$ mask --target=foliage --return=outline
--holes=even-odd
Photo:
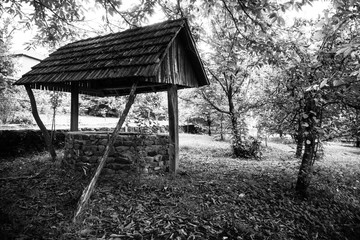
[[[261,141],[253,137],[249,137],[249,138],[241,140],[241,141],[234,139],[233,138],[232,144],[231,142],[234,155],[237,157],[242,156],[240,157],[247,158],[253,158],[261,160],[261,154],[262,156],[261,147]]]
[[[201,91],[202,96],[213,110],[228,117],[231,127],[232,134],[234,141],[234,151],[235,155],[239,157],[245,157],[245,155],[240,155],[248,150],[240,151],[239,149],[244,146],[241,142],[246,134],[246,125],[244,119],[251,109],[258,107],[262,104],[261,99],[256,96],[258,89],[260,77],[256,74],[260,73],[255,67],[259,60],[257,56],[248,52],[242,44],[247,40],[238,36],[238,32],[226,10],[222,9],[216,16],[213,17],[213,31],[209,44],[212,48],[213,52],[207,56],[207,69],[211,77],[211,85]]]
[[[80,107],[79,108],[80,114],[93,116],[104,117],[119,117],[123,108],[125,104],[125,101],[123,97],[96,97],[84,95],[81,95]]]
[[[2,18],[0,24],[0,90],[0,121],[5,124],[8,123],[15,123],[19,124],[26,123],[32,123],[32,118],[27,114],[23,112],[26,108],[25,104],[20,100],[23,94],[18,88],[12,86],[15,80],[13,76],[16,71],[15,66],[14,60],[10,54],[10,50],[12,43],[12,34],[13,32],[11,19],[7,18]]]
[[[270,143],[261,161],[245,160],[241,162],[224,154],[231,146],[223,142],[213,142],[210,137],[202,135],[182,135],[184,145],[180,147],[182,173],[176,177],[156,175],[138,177],[127,173],[101,177],[98,186],[79,224],[75,225],[70,222],[78,199],[86,181],[84,177],[70,169],[62,169],[59,162],[51,163],[41,155],[28,158],[16,158],[13,162],[5,161],[0,162],[1,178],[32,176],[38,177],[13,180],[0,180],[1,232],[11,238],[51,238],[74,239],[87,238],[162,239],[166,238],[233,239],[239,238],[246,239],[343,239],[356,240],[359,235],[358,221],[359,215],[359,186],[358,149],[331,144],[327,148],[327,159],[316,164],[314,178],[316,183],[310,189],[313,194],[305,201],[300,201],[292,191],[298,164],[289,152],[290,148],[283,145]]]
[[[148,93],[144,94],[141,94],[137,95],[137,97],[134,103],[132,114],[136,115],[139,118],[147,119],[152,120],[164,120],[167,115],[167,103],[164,101],[167,100],[167,99],[164,94],[158,93]]]
[[[19,29],[36,29],[36,34],[32,40],[28,43],[28,47],[35,47],[40,44],[52,48],[65,41],[73,41],[91,32],[109,32],[118,31],[124,23],[129,26],[134,27],[138,26],[147,19],[147,17],[153,13],[154,6],[156,1],[152,0],[148,0],[142,1],[126,11],[120,10],[122,6],[122,1],[118,0],[97,0],[91,3],[81,0],[80,1],[74,0],[63,1],[61,0],[38,0],[34,1],[30,0],[5,0],[0,6],[0,15],[7,15],[18,22]],[[93,29],[93,26],[88,26],[87,21],[92,22],[87,13],[96,10],[96,14],[100,15],[101,19],[104,23],[104,29]],[[120,23],[119,19],[123,20]]]

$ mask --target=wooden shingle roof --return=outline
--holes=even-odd
[[[68,44],[55,51],[25,74],[14,84],[19,85],[30,84],[31,88],[65,91],[70,91],[72,84],[78,83],[80,93],[103,96],[116,95],[125,95],[134,81],[139,80],[138,92],[149,92],[166,90],[170,84],[176,84],[179,88],[192,87],[197,87],[209,84],[204,68],[196,48],[186,19],[178,19],[108,35],[82,40]]]

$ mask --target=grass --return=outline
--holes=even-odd
[[[59,163],[50,163],[46,156],[34,156],[30,158],[19,158],[12,162],[0,162],[0,171],[4,177],[34,174],[42,172],[37,178],[2,181],[0,189],[1,223],[0,228],[9,238],[36,239],[232,239],[357,239],[360,234],[360,188],[359,149],[332,143],[325,146],[325,158],[316,163],[309,199],[300,200],[293,191],[300,162],[292,157],[293,146],[270,142],[261,161],[231,158],[229,143],[216,141],[207,136],[182,134],[180,138],[180,172],[178,176],[164,175],[135,176],[127,173],[115,176],[102,176],[87,208],[77,224],[72,224],[71,218],[81,191],[88,182],[88,178],[71,170],[61,168]]]

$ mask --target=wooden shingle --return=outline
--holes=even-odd
[[[209,84],[204,68],[196,48],[186,19],[177,19],[139,28],[132,29],[117,33],[83,40],[68,44],[55,51],[25,74],[14,84],[19,85],[29,84],[32,88],[65,91],[70,92],[72,83],[76,82],[79,86],[80,93],[100,96],[127,95],[130,87],[134,81],[139,81],[137,93],[144,92],[162,91],[167,89],[169,85],[176,85],[180,88],[197,87]]]

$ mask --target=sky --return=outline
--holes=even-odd
[[[312,19],[316,19],[319,15],[323,15],[323,11],[331,6],[331,2],[329,1],[320,0],[312,3],[312,6],[308,5],[304,6],[301,11],[296,11],[295,9],[288,11],[284,14],[284,18],[286,19],[286,23],[290,25],[291,26],[295,18],[301,17],[302,18],[308,20]]]

